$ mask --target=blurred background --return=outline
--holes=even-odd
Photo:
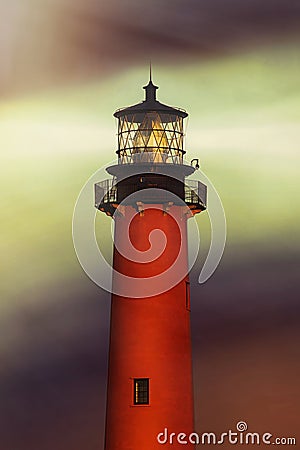
[[[204,286],[198,286],[197,280],[209,243],[209,224],[205,212],[198,219],[203,237],[201,254],[191,274],[196,431],[225,432],[240,420],[246,420],[250,431],[269,432],[276,436],[296,436],[299,442],[300,313],[299,296],[299,168],[300,64],[299,56],[300,4],[295,0],[172,0],[146,2],[137,0],[84,1],[71,0],[1,0],[0,37],[0,124],[2,205],[1,209],[0,398],[0,450],[98,450],[103,448],[109,316],[109,295],[93,284],[82,271],[73,248],[71,230],[73,208],[80,189],[91,174],[114,158],[116,147],[116,129],[112,114],[117,108],[143,100],[142,86],[148,81],[148,65],[152,59],[154,82],[160,86],[158,97],[164,103],[185,108],[190,114],[186,144],[189,159],[200,157],[202,169],[216,187],[223,201],[228,225],[228,238],[224,256],[216,273]],[[106,240],[110,225],[106,216],[97,214],[98,240]]]

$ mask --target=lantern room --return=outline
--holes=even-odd
[[[183,119],[189,115],[182,109],[170,107],[159,102],[156,98],[156,92],[158,87],[154,85],[150,77],[149,83],[144,87],[145,91],[145,101],[129,107],[117,110],[114,115],[118,120],[118,149],[117,151],[119,164],[144,163],[179,164],[183,164],[183,157],[185,153],[183,148],[184,130],[184,126]]]
[[[107,167],[107,171],[113,178],[109,180],[101,181],[95,185],[95,206],[109,215],[113,215],[119,204],[136,206],[140,209],[142,204],[155,204],[160,203],[164,205],[186,203],[194,215],[206,208],[206,186],[199,181],[186,179],[199,167],[197,159],[192,160],[191,164],[184,163],[184,120],[188,115],[185,110],[166,105],[158,101],[156,97],[157,86],[153,84],[150,71],[150,80],[144,88],[145,92],[145,100],[137,104],[117,110],[114,114],[118,121],[118,164]],[[197,162],[196,166],[192,165],[193,160]]]

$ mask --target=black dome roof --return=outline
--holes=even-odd
[[[127,107],[119,109],[114,113],[114,117],[119,118],[125,115],[134,116],[134,121],[139,121],[141,117],[143,117],[145,113],[150,112],[156,112],[165,114],[171,116],[170,121],[175,120],[175,116],[179,116],[183,118],[187,117],[188,113],[182,109],[176,108],[171,107],[160,102],[156,98],[156,91],[158,87],[154,85],[150,77],[149,83],[142,88],[145,89],[146,96],[144,101],[139,103],[132,106]]]

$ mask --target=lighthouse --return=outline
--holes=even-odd
[[[145,88],[145,99],[138,104],[117,110],[114,115],[118,122],[118,163],[106,169],[112,178],[98,182],[95,186],[95,207],[114,219],[114,239],[112,291],[105,436],[105,450],[152,450],[164,447],[178,449],[183,447],[177,440],[163,442],[164,434],[159,441],[158,436],[167,429],[169,433],[192,433],[194,429],[194,419],[190,317],[191,312],[187,237],[187,221],[194,215],[206,209],[206,186],[197,181],[187,179],[198,167],[198,160],[193,160],[196,164],[186,163],[184,145],[184,120],[188,115],[185,110],[166,105],[157,100],[157,87],[153,83],[151,78]]]

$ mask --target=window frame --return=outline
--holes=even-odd
[[[140,378],[133,378],[133,405],[136,406],[146,406],[150,404],[150,379],[148,378],[144,378],[138,377]],[[137,383],[142,381],[145,382],[146,382],[146,390],[141,393],[144,394],[146,393],[146,401],[139,401],[137,397],[138,395],[137,390],[136,392]]]

